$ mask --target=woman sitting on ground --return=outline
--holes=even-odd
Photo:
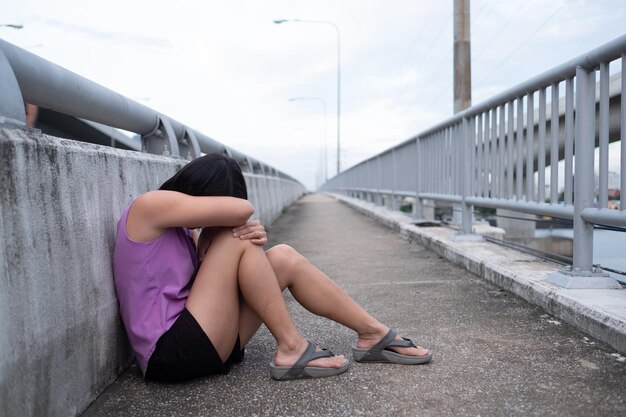
[[[169,382],[228,372],[230,365],[242,361],[244,348],[263,322],[277,341],[277,348],[270,366],[271,377],[280,380],[338,375],[348,369],[350,363],[345,357],[317,347],[303,338],[293,323],[282,295],[283,289],[288,288],[298,302],[312,313],[326,317],[354,330],[358,336],[353,352],[356,361],[418,364],[430,361],[430,352],[401,337],[367,313],[330,279],[288,245],[277,245],[267,251],[262,250],[268,236],[259,221],[249,221],[255,210],[247,199],[247,189],[241,169],[232,158],[211,153],[190,162],[157,190],[143,194],[124,210],[118,225],[114,257],[115,284],[122,318],[140,368],[146,379]]]

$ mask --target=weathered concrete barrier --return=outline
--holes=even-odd
[[[31,131],[0,129],[0,416],[71,416],[80,413],[130,363],[131,355],[119,316],[112,276],[112,257],[115,227],[120,213],[137,195],[157,187],[185,163],[180,160],[50,137]],[[305,191],[303,185],[276,178],[269,178],[251,174],[246,176],[252,201],[261,220],[268,224]]]

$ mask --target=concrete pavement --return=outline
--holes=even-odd
[[[248,346],[244,363],[233,368],[229,375],[208,378],[177,385],[143,383],[137,367],[133,366],[99,397],[84,415],[155,416],[161,415],[254,416],[494,416],[521,415],[552,416],[617,416],[626,414],[626,359],[608,346],[559,321],[542,310],[442,259],[433,252],[403,239],[396,233],[326,196],[311,195],[295,204],[274,224],[270,233],[271,243],[289,243],[340,284],[350,295],[373,315],[434,351],[434,362],[421,366],[399,366],[379,364],[354,364],[348,372],[338,377],[278,383],[270,379],[267,365],[272,358],[274,341],[264,327]],[[354,337],[352,331],[306,312],[288,295],[290,309],[303,334],[317,343],[349,356]]]

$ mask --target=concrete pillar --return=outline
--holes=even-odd
[[[471,56],[470,33],[470,0],[454,0],[454,114],[471,106]]]

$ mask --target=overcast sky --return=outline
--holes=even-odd
[[[213,138],[288,173],[314,189],[320,174],[320,158],[324,135],[324,111],[320,100],[288,101],[294,97],[320,97],[327,105],[328,174],[334,176],[336,163],[336,36],[332,26],[300,23],[272,24],[274,19],[304,19],[332,21],[341,29],[342,113],[341,117],[342,169],[408,138],[452,115],[452,0],[435,1],[381,0],[232,0],[226,1],[96,0],[3,0],[0,24],[23,23],[23,30],[0,28],[0,37],[187,124]],[[471,30],[473,103],[478,102],[626,33],[626,0],[472,0],[471,5]]]

